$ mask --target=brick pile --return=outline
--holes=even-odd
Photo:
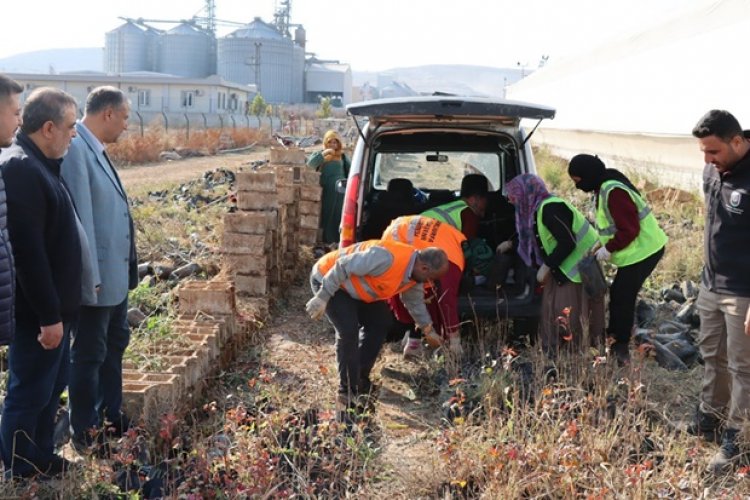
[[[299,246],[315,244],[317,238],[321,191],[319,184],[319,174],[306,167],[304,150],[272,148],[269,164],[257,170],[237,173],[237,211],[225,215],[221,249],[226,276],[209,281],[192,281],[181,284],[178,290],[180,315],[173,325],[173,331],[179,334],[180,343],[156,345],[153,354],[159,356],[158,370],[137,371],[132,364],[125,363],[123,373],[124,408],[132,415],[141,415],[147,425],[157,425],[161,414],[183,408],[201,394],[206,379],[211,373],[227,366],[252,332],[247,317],[238,313],[237,302],[242,302],[243,310],[262,320],[268,315],[269,298],[290,284],[299,274]]]

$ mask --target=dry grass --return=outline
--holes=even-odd
[[[212,129],[191,131],[188,138],[186,131],[178,130],[165,133],[163,129],[156,127],[149,127],[142,136],[136,133],[130,133],[108,147],[108,152],[117,165],[136,165],[159,161],[160,154],[165,151],[188,149],[206,155],[216,154],[217,150],[239,148],[253,144],[268,145],[270,137],[267,130],[242,128],[238,129]]]
[[[326,322],[312,323],[304,316],[303,305],[309,294],[302,267],[299,281],[279,298],[260,345],[246,351],[232,367],[213,380],[208,398],[179,423],[178,432],[163,428],[159,436],[146,436],[155,456],[171,456],[170,463],[181,466],[186,478],[170,497],[265,498],[326,498],[330,497],[375,498],[748,498],[750,491],[744,469],[718,479],[703,472],[716,447],[679,431],[695,406],[702,369],[669,373],[637,353],[631,370],[617,370],[608,358],[593,352],[561,357],[558,380],[548,382],[542,372],[547,363],[534,348],[518,356],[504,348],[508,331],[506,322],[480,326],[465,343],[474,362],[464,365],[461,377],[450,382],[441,359],[411,363],[386,346],[376,369],[382,388],[376,414],[371,418],[375,433],[347,432],[332,421],[336,374],[332,332]],[[700,203],[661,195],[651,205],[672,241],[653,278],[653,289],[686,277],[697,278],[701,253],[702,209]],[[190,244],[189,233],[196,232],[214,245],[220,213],[191,213],[178,206],[142,204],[135,212],[143,255],[154,255]],[[88,472],[68,482],[64,493],[72,496],[123,495],[112,483],[110,462],[90,461]],[[584,208],[588,200],[568,180],[563,162],[542,153],[538,155],[539,171],[554,191]],[[143,352],[155,352],[159,343],[176,341],[155,322],[150,345],[142,344]],[[33,491],[2,489],[0,495],[46,496],[42,485]],[[318,424],[312,427],[303,421],[307,410],[318,410]],[[138,299],[158,307],[162,298],[145,296]]]

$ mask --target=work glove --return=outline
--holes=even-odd
[[[550,274],[550,267],[545,264],[541,264],[543,265],[539,268],[536,276],[537,282],[544,284],[547,280]]]
[[[610,259],[611,257],[611,253],[607,250],[605,246],[602,246],[596,251],[595,256],[598,261],[606,261]]]
[[[314,320],[318,320],[324,315],[328,302],[317,296],[316,295],[306,303],[306,311],[309,316]]]
[[[436,348],[442,345],[443,341],[442,337],[436,332],[431,323],[423,326],[417,327],[421,330],[424,339],[427,344],[432,347]]]
[[[461,342],[460,335],[456,334],[449,337],[449,341],[448,346],[449,350],[453,355],[457,357],[461,357],[463,353]]]
[[[507,240],[500,243],[497,247],[496,252],[499,253],[506,253],[513,249],[513,242],[509,240]]]

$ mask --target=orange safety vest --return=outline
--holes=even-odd
[[[438,247],[445,251],[449,261],[453,263],[463,272],[465,265],[465,259],[461,244],[466,240],[466,236],[460,231],[450,225],[436,219],[420,215],[400,217],[391,222],[382,235],[383,240],[401,242],[411,245],[420,250],[429,247]]]
[[[373,247],[378,246],[388,251],[394,257],[391,267],[382,274],[377,276],[371,275],[358,276],[352,275],[341,287],[354,298],[368,303],[378,301],[386,300],[414,286],[417,281],[410,280],[404,284],[408,267],[416,250],[413,246],[393,241],[370,240],[332,251],[320,258],[316,265],[317,271],[321,276],[325,276],[339,258],[355,252],[361,252]]]

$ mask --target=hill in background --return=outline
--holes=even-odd
[[[353,71],[353,84],[358,87],[366,83],[373,87],[383,88],[395,82],[404,83],[418,93],[431,93],[437,91],[466,95],[504,96],[504,87],[516,82],[531,72],[529,69],[507,68],[461,65],[428,65],[415,67],[395,68],[379,72]],[[0,71],[15,73],[39,73],[43,74],[68,72],[103,71],[103,48],[83,48],[53,49],[29,52],[0,59]]]
[[[427,65],[414,67],[396,68],[379,72],[353,71],[353,85],[360,86],[367,83],[371,86],[382,88],[394,81],[405,83],[414,90],[421,93],[430,93],[437,91],[467,95],[503,96],[505,86],[513,84],[531,73],[531,69],[505,68],[498,68],[482,66],[458,65]]]
[[[18,73],[41,73],[45,74],[54,73],[86,71],[103,71],[103,48],[61,48],[36,51],[19,54],[0,59],[0,71]]]

